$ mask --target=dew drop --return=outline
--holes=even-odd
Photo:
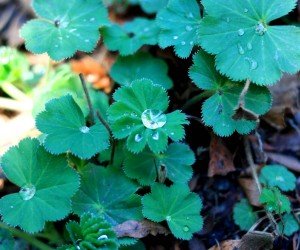
[[[248,50],[252,50],[253,48],[252,44],[249,42],[247,44],[247,48]]]
[[[95,18],[90,18],[91,23],[92,22],[95,21]]]
[[[178,39],[178,36],[173,36],[173,39],[176,40]]]
[[[245,59],[248,63],[249,61],[250,70],[254,70],[257,69],[258,65],[258,63],[254,60],[252,58],[246,57]]]
[[[80,128],[80,132],[85,133],[83,134],[89,133],[90,129],[89,127],[85,126],[84,126]]]
[[[185,29],[188,31],[192,31],[193,29],[193,27],[189,25],[187,25]]]
[[[276,50],[274,58],[277,62],[279,58],[279,55],[278,50]]]
[[[136,134],[135,137],[135,142],[140,142],[143,138],[140,134]]]
[[[141,116],[142,121],[145,127],[151,129],[155,129],[163,127],[166,123],[166,115],[161,112],[162,111],[156,110],[148,109],[144,111]]]
[[[186,216],[186,220],[189,220],[191,218],[187,217]]]
[[[130,125],[126,125],[126,128],[129,129],[131,128]]]
[[[91,41],[88,39],[86,39],[85,42],[88,43]]]
[[[108,236],[106,235],[102,235],[98,237],[98,240],[107,240],[108,238]]]
[[[58,48],[60,46],[56,44],[55,47]]]
[[[184,226],[183,229],[184,232],[188,232],[190,229],[188,226]]]
[[[159,134],[156,130],[155,134],[154,132],[152,136],[153,140],[159,140]]]
[[[228,23],[230,22],[230,18],[228,16],[226,19],[227,24]]]
[[[275,177],[276,181],[283,182],[284,182],[284,178],[281,176],[277,176]]]
[[[132,111],[131,116],[136,117],[137,115],[134,111],[133,113]]]
[[[267,28],[265,26],[262,22],[258,22],[258,23],[255,28],[256,33],[261,36],[265,34],[267,32]]]
[[[238,35],[241,36],[243,36],[245,33],[244,29],[239,29],[238,31]]]
[[[22,199],[26,201],[32,199],[34,196],[36,192],[36,187],[31,184],[27,184],[29,185],[26,185],[20,189],[19,193]]]
[[[246,8],[244,9],[244,13],[248,13],[249,10]]]
[[[60,37],[57,38],[60,40],[64,39],[60,36]]]
[[[245,52],[241,44],[239,42],[238,46],[238,50],[239,54],[243,55]]]
[[[148,32],[149,30],[149,28],[147,27],[146,28],[145,27],[143,31],[145,32]]]
[[[78,29],[70,29],[70,31],[68,32],[72,33],[76,31]]]
[[[171,216],[166,216],[166,220],[169,221],[171,221]]]
[[[194,42],[192,41],[190,41],[190,45],[194,45]]]
[[[185,45],[186,43],[187,42],[183,41],[182,40],[181,45]]]
[[[15,208],[13,207],[15,206],[10,206],[11,209]]]
[[[70,38],[70,36],[68,35],[66,35],[66,38]]]
[[[174,132],[171,132],[172,137],[174,134]]]
[[[193,13],[191,12],[190,11],[187,15],[187,17],[192,18],[194,17]]]

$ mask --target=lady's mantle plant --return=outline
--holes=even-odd
[[[112,227],[129,220],[141,220],[145,218],[158,223],[165,221],[176,238],[190,240],[193,234],[201,229],[203,222],[201,215],[202,202],[198,195],[190,191],[187,183],[191,178],[195,155],[189,146],[183,142],[185,135],[184,126],[189,124],[187,116],[179,110],[170,109],[167,89],[172,89],[173,83],[167,74],[168,67],[165,61],[145,51],[149,46],[158,45],[163,48],[173,45],[176,55],[184,59],[194,53],[193,64],[188,72],[180,72],[189,75],[192,80],[203,91],[195,100],[206,97],[201,110],[203,123],[212,128],[215,133],[222,136],[229,136],[235,132],[246,135],[256,127],[260,117],[271,108],[271,94],[264,85],[274,84],[284,72],[293,73],[300,69],[300,28],[292,26],[272,26],[271,22],[290,12],[295,6],[297,0],[217,0],[203,0],[200,6],[197,0],[180,0],[158,1],[138,0],[145,12],[155,14],[155,19],[138,18],[121,25],[108,21],[108,12],[100,0],[33,0],[33,8],[38,17],[24,25],[20,32],[29,51],[40,54],[45,52],[54,60],[59,61],[73,56],[76,51],[90,52],[95,48],[101,33],[106,47],[120,54],[111,70],[111,76],[120,86],[113,95],[114,102],[108,107],[107,97],[90,93],[84,88],[88,103],[89,117],[82,103],[82,98],[77,98],[73,91],[49,101],[36,118],[36,125],[42,134],[41,139],[25,139],[5,153],[1,160],[1,166],[7,178],[19,188],[19,192],[2,197],[0,201],[0,212],[5,223],[11,226],[17,226],[30,233],[42,231],[46,222],[61,220],[71,213],[78,215],[77,222],[72,221],[66,225],[71,240],[60,249],[97,248],[115,249],[125,242],[133,245],[136,241],[129,239],[117,240]],[[272,180],[269,168],[264,167],[260,180],[264,187],[259,201],[272,213],[283,215],[281,225],[287,236],[296,230],[288,198],[280,192],[292,190],[294,186],[288,180],[294,180],[291,174],[277,167],[272,167]],[[235,209],[235,219],[242,229],[248,229],[258,217],[246,201],[242,201]],[[294,227],[284,227],[285,222]],[[139,51],[142,46],[144,52]]]

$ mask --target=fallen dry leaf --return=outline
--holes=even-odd
[[[288,151],[293,151],[295,152],[300,151],[300,134],[296,131],[295,130],[285,134],[276,134],[269,139],[269,143],[277,152]]]
[[[238,250],[237,246],[239,245],[240,241],[241,240],[228,240],[224,241],[208,249],[211,250]]]
[[[273,249],[273,246],[274,236],[270,233],[258,231],[251,231],[253,232],[249,232],[243,236],[238,245],[238,249],[241,250],[252,250],[250,249],[257,250],[269,250]]]
[[[130,220],[125,222],[114,227],[114,231],[115,231],[118,237],[126,237],[141,238],[145,237],[150,234],[154,236],[158,234],[162,234],[167,235],[170,233],[166,228],[157,223],[156,223],[146,220],[138,221]]]
[[[276,162],[285,166],[291,170],[298,172],[300,172],[300,162],[297,158],[287,155],[280,154],[278,153],[274,153],[268,152],[267,155],[271,160]]]
[[[223,175],[223,176],[230,172],[235,171],[234,163],[233,162],[233,156],[231,153],[223,143],[221,138],[218,137],[214,135],[213,134],[212,139],[210,145],[210,159],[208,173],[208,177],[212,177],[216,175]]]
[[[240,178],[238,179],[239,183],[243,189],[251,205],[260,207],[261,205],[259,202],[259,198],[260,194],[257,186],[254,180],[250,178]]]

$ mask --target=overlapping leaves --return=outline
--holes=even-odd
[[[140,197],[134,193],[138,190],[138,186],[129,179],[116,170],[111,168],[105,168],[100,166],[88,165],[82,173],[81,182],[81,187],[72,200],[74,213],[81,215],[85,213],[91,213],[97,216],[103,216],[110,224],[114,225],[122,223],[127,220],[138,220],[142,218]]]
[[[94,216],[88,213],[84,214],[80,217],[80,222],[72,221],[68,222],[66,226],[68,232],[72,241],[72,245],[63,246],[58,249],[60,250],[66,250],[87,249],[101,249],[114,250],[118,249],[117,238],[115,233],[111,227],[112,226],[103,219],[104,218]]]
[[[158,12],[157,19],[157,25],[161,28],[161,32],[159,36],[159,45],[163,48],[174,46],[175,52],[179,57],[185,58],[189,56],[194,46],[198,44],[197,31],[199,27],[201,20],[200,12],[200,8],[196,0],[169,0],[167,7]]]
[[[84,159],[90,158],[94,155],[109,147],[109,134],[102,124],[96,124],[87,128],[83,113],[71,95],[66,95],[57,99],[53,99],[46,104],[45,111],[41,112],[36,118],[36,127],[47,136],[44,141],[45,148],[53,154],[60,154],[68,151],[77,156]]]
[[[246,199],[242,199],[239,203],[235,204],[233,212],[233,216],[235,224],[236,224],[243,230],[249,230],[255,223],[258,219],[257,213],[254,212],[252,207]]]
[[[208,52],[216,55],[216,67],[225,75],[237,81],[249,79],[261,85],[267,85],[272,84],[278,80],[282,76],[283,72],[294,73],[300,69],[300,29],[293,26],[270,26],[271,22],[289,13],[296,5],[297,0],[275,0],[271,2],[264,0],[219,0],[217,7],[215,0],[202,0],[207,15],[200,24],[199,33],[199,39],[202,46]]]
[[[132,21],[128,22],[121,26],[117,24],[113,24],[102,29],[102,33],[105,45],[107,46],[107,48],[113,51],[119,51],[120,54],[124,56],[133,54],[139,50],[143,45],[153,45],[157,44],[159,31],[160,31],[156,24],[154,20],[143,18],[137,18]]]
[[[186,183],[192,176],[193,171],[191,165],[195,162],[195,158],[194,154],[190,148],[186,144],[178,143],[171,143],[165,152],[160,154],[155,154],[147,148],[140,154],[136,154],[128,153],[124,163],[124,170],[127,176],[131,178],[136,179],[143,185],[149,185],[153,183],[160,174],[176,183]]]
[[[114,95],[115,102],[109,109],[109,118],[114,137],[118,139],[126,139],[127,148],[134,153],[139,153],[148,145],[152,152],[157,153],[163,152],[166,148],[168,143],[168,138],[170,138],[174,141],[178,141],[184,138],[185,134],[183,125],[188,123],[184,114],[179,111],[175,111],[171,113],[167,114],[164,113],[168,107],[168,97],[166,92],[161,86],[153,84],[152,81],[145,79],[135,81],[129,86],[124,86],[118,89]]]
[[[180,184],[175,184],[171,187],[167,187],[162,184],[154,184],[151,189],[151,193],[146,195],[142,198],[143,210],[143,215],[147,218],[155,222],[167,221],[169,227],[176,238],[187,240],[191,239],[193,234],[201,229],[203,224],[203,220],[200,214],[202,207],[201,199],[194,193],[190,192],[188,186]]]
[[[0,203],[0,211],[4,222],[10,225],[20,227],[27,232],[34,233],[42,230],[46,221],[54,221],[62,219],[71,211],[71,204],[70,200],[79,187],[79,178],[75,171],[70,168],[67,163],[65,157],[52,155],[46,152],[37,139],[26,139],[20,142],[18,146],[10,148],[6,154],[2,158],[1,166],[7,178],[13,183],[21,188],[19,192],[7,195],[1,198]]]
[[[232,82],[218,73],[214,66],[214,59],[203,51],[199,51],[193,58],[194,65],[191,68],[189,73],[191,78],[198,87],[212,94],[204,103],[202,107],[202,119],[206,125],[212,127],[215,133],[221,136],[230,136],[235,131],[241,134],[247,134],[256,127],[256,121],[248,120],[243,117],[237,120],[232,118],[238,105],[240,95],[244,86],[242,83]],[[272,100],[269,90],[265,87],[257,86],[252,84],[249,89],[245,97],[245,108],[257,115],[263,115],[270,109]]]
[[[156,84],[160,85],[166,89],[170,89],[173,85],[172,81],[168,76],[168,67],[166,63],[161,59],[153,57],[150,53],[141,52],[131,56],[123,57],[118,57],[117,61],[113,66],[110,73],[112,78],[121,85],[125,85],[127,86],[131,84],[135,80],[145,78],[152,80]]]
[[[33,7],[39,18],[32,20],[25,24],[21,30],[21,36],[25,39],[26,47],[29,51],[39,54],[47,52],[52,59],[58,61],[70,57],[78,50],[86,52],[91,52],[95,47],[100,36],[99,31],[99,27],[108,24],[107,11],[100,0],[70,0],[66,1],[56,0],[33,0]]]

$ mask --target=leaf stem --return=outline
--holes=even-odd
[[[253,158],[251,150],[250,142],[249,142],[248,138],[245,137],[244,140],[244,144],[247,161],[250,167],[252,172],[252,176],[255,181],[256,184],[259,192],[261,195],[262,189],[261,184],[260,184],[257,172],[257,169],[255,164]],[[267,215],[271,223],[273,228],[279,236],[279,233],[278,226],[274,217],[270,212],[265,209]]]
[[[209,97],[214,93],[211,91],[205,91],[200,94],[187,101],[185,105],[182,108],[183,111],[185,111],[195,104],[199,102],[205,98]]]
[[[95,114],[94,110],[90,96],[87,86],[86,82],[82,74],[79,74],[80,79],[82,84],[83,89],[87,100],[90,112],[90,116],[92,120],[93,125],[95,122]]]
[[[14,99],[18,101],[25,102],[31,101],[31,99],[25,94],[11,83],[7,82],[5,82],[1,84],[1,86],[2,90],[8,95]]]
[[[248,91],[250,87],[251,82],[248,78],[243,89],[240,95],[239,100],[238,107],[244,107],[245,105],[245,97],[248,92]]]
[[[33,246],[36,247],[41,250],[52,250],[54,249],[50,247],[44,243],[40,241],[33,236],[15,228],[10,227],[7,225],[1,222],[0,223],[0,228],[2,228],[9,231],[16,237],[21,238],[28,242],[29,243]]]
[[[20,112],[29,111],[32,109],[32,103],[27,101],[17,101],[9,98],[1,97],[0,98],[0,109],[2,109],[14,111]]]

